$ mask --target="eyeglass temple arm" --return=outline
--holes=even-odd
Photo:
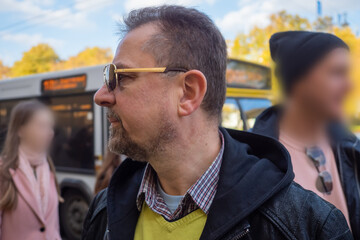
[[[171,68],[163,67],[160,67],[156,68],[133,68],[117,69],[116,68],[115,73],[128,73],[143,72],[147,72],[164,73],[170,72],[173,71],[186,72],[189,70],[182,68]]]
[[[124,73],[129,72],[127,73],[142,72],[156,72],[160,73],[165,72],[166,68],[167,67],[160,67],[156,68],[131,68],[117,69],[116,68],[115,73]]]
[[[187,72],[188,70],[184,68],[166,68],[164,72],[165,73],[173,71],[183,72]]]

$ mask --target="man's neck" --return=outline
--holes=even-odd
[[[184,195],[189,188],[197,181],[210,166],[217,156],[221,147],[221,142],[217,127],[200,129],[194,126],[191,128],[182,130],[178,139],[176,142],[167,147],[167,150],[149,160],[149,162],[156,172],[161,186],[166,193],[172,195]]]
[[[312,144],[325,135],[326,135],[326,129],[327,121],[320,115],[312,109],[295,102],[292,102],[286,107],[280,122],[280,131],[282,131],[293,138],[296,138],[297,140]]]

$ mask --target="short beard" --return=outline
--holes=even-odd
[[[117,127],[110,126],[109,133],[109,141],[108,145],[110,150],[111,151],[117,154],[123,154],[134,160],[142,162],[148,162],[150,158],[156,156],[165,150],[168,145],[173,142],[177,135],[174,125],[165,114],[165,111],[161,111],[161,117],[158,119],[161,119],[160,127],[153,137],[149,138],[148,142],[144,143],[137,143],[130,137],[128,133],[124,127],[122,122],[119,116],[109,109],[108,116],[115,118],[119,121],[119,126]]]

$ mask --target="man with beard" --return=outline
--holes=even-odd
[[[324,201],[315,194],[293,183],[293,174],[289,156],[281,144],[273,139],[244,132],[228,131],[219,127],[222,108],[225,98],[226,44],[221,34],[210,18],[195,9],[176,6],[162,6],[133,10],[125,19],[124,37],[119,44],[112,64],[107,65],[104,70],[105,85],[95,94],[95,103],[108,109],[108,118],[111,123],[109,145],[110,149],[119,154],[124,154],[132,158],[123,162],[114,174],[108,188],[98,194],[91,205],[84,224],[83,239],[151,239],[202,239],[206,240],[219,239],[352,239],[346,220],[339,210]]]
[[[315,32],[297,31],[289,32],[280,32],[273,35],[270,40],[271,55],[276,64],[278,77],[282,84],[286,100],[283,104],[269,108],[258,117],[254,127],[253,132],[261,134],[278,139],[286,147],[290,154],[295,175],[295,181],[305,188],[314,192],[340,209],[346,218],[356,239],[360,239],[360,184],[358,176],[360,172],[360,147],[359,140],[342,125],[343,113],[343,103],[351,87],[350,77],[350,54],[348,46],[340,39],[332,34]]]

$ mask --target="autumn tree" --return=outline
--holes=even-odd
[[[112,50],[109,48],[91,47],[93,48],[87,48],[79,53],[75,56],[70,57],[68,60],[62,61],[56,64],[53,68],[53,70],[58,70],[71,69],[80,67],[91,66],[95,65],[108,63],[112,61],[113,56],[112,55]]]
[[[3,79],[8,78],[10,74],[10,68],[4,65],[2,61],[0,59],[0,80]]]
[[[359,39],[348,25],[344,26],[338,27],[333,24],[333,18],[326,16],[317,18],[312,24],[308,19],[300,17],[299,15],[293,15],[289,14],[285,11],[281,11],[273,15],[272,13],[269,18],[270,22],[267,26],[263,27],[254,26],[248,33],[241,33],[237,35],[233,41],[228,41],[229,46],[231,46],[228,51],[230,57],[243,59],[267,65],[270,65],[271,61],[269,46],[269,40],[272,34],[282,31],[295,30],[306,30],[328,32],[335,34],[345,41],[350,47],[355,55],[357,54],[360,47],[359,43]]]
[[[108,63],[112,61],[112,50],[109,48],[103,48],[97,47],[87,48],[76,55],[71,57],[66,60],[61,60],[52,47],[46,44],[40,44],[33,47],[28,51],[24,53],[22,59],[15,62],[9,73],[5,74],[8,76],[15,77],[31,74],[41,73],[51,71],[63,70],[95,65]],[[3,67],[0,62],[0,79],[3,77],[5,72],[10,70],[9,68]]]
[[[23,56],[21,60],[15,62],[11,70],[11,77],[25,76],[24,75],[40,73],[47,72],[51,70],[54,64],[55,64],[60,60],[53,48],[46,44],[38,44],[30,49],[29,51],[23,53]]]
[[[313,24],[313,29],[318,31],[331,32],[333,30],[334,24],[333,26],[333,21],[332,17],[326,16],[325,17],[321,17],[317,18],[315,22]]]
[[[238,58],[269,65],[271,61],[269,48],[268,46],[268,42],[272,34],[279,31],[296,30],[306,30],[311,28],[311,23],[305,18],[303,18],[298,15],[294,15],[289,14],[285,11],[280,12],[269,16],[270,23],[265,27],[260,27],[256,26],[251,29],[249,33],[239,33],[232,43],[232,47],[229,51],[229,56],[234,58]]]

